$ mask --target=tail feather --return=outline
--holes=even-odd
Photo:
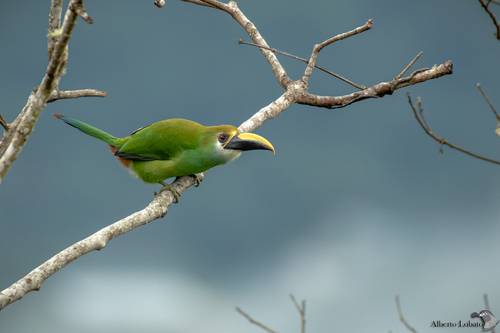
[[[96,138],[107,143],[111,146],[120,148],[124,144],[125,140],[113,136],[105,132],[87,124],[75,119],[69,118],[56,113],[52,114],[57,118],[62,120],[67,124],[76,128],[84,133]]]

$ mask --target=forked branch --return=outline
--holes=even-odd
[[[488,0],[479,0],[479,1],[481,5],[485,10],[488,14],[492,20],[496,28],[495,36],[499,41],[500,39],[500,22],[497,21],[496,17],[492,11],[489,7],[491,3],[499,5],[500,4],[498,1]]]
[[[296,301],[295,297],[291,294],[290,295],[292,301],[298,310],[301,317],[301,333],[305,333],[305,322],[306,324],[305,315],[305,300],[303,300],[301,305]],[[249,322],[255,325],[260,327],[266,331],[270,333],[277,333],[277,332],[269,328],[265,325],[255,320],[243,311],[238,307],[235,307],[236,311],[237,311],[247,319],[249,320]]]
[[[7,124],[4,118],[1,123],[5,130],[2,138],[0,141],[0,183],[20,153],[29,138],[40,115],[47,102],[62,98],[82,97],[92,95],[89,91],[77,93],[61,92],[56,91],[58,86],[68,59],[68,44],[77,20],[79,16],[86,20],[88,23],[92,23],[92,19],[88,15],[83,6],[83,0],[74,0],[70,1],[62,26],[59,30],[59,26],[61,21],[62,5],[62,0],[52,0],[49,18],[49,32],[47,45],[49,58],[49,64],[47,68],[46,73],[40,85],[33,90],[29,97],[26,105],[12,124]],[[106,93],[100,92],[101,97]]]
[[[452,65],[450,61],[431,69],[423,69],[415,71],[408,77],[381,83],[346,96],[319,96],[308,93],[307,83],[310,78],[320,50],[336,41],[358,34],[371,28],[372,24],[371,19],[363,26],[346,33],[338,35],[323,42],[315,47],[302,78],[293,82],[253,23],[241,12],[234,1],[225,4],[215,0],[181,0],[183,1],[218,9],[230,14],[244,29],[266,58],[279,84],[284,88],[285,92],[277,99],[261,109],[238,127],[243,132],[251,132],[267,121],[274,118],[294,103],[330,108],[342,107],[364,99],[381,97],[403,87],[422,82],[452,73]],[[0,181],[17,156],[32,130],[42,109],[50,99],[73,98],[83,95],[88,96],[95,94],[103,97],[106,93],[94,90],[84,91],[61,92],[56,90],[67,59],[67,45],[77,17],[81,16],[88,21],[88,16],[81,6],[84,0],[72,0],[66,14],[61,34],[54,30],[53,38],[49,43],[50,64],[46,75],[39,88],[33,91],[25,108],[10,130],[4,132],[13,133],[2,153],[2,145],[0,141]],[[139,226],[144,225],[166,214],[173,199],[171,191],[164,191],[159,195],[145,208],[101,230],[61,252],[0,293],[0,309],[21,298],[27,293],[40,287],[45,280],[67,264],[91,251],[101,249],[111,240]],[[178,177],[172,184],[180,194],[195,183],[193,177]],[[305,302],[301,307],[296,304],[302,317],[303,331],[305,326]],[[161,8],[165,2],[158,0],[154,4]],[[53,5],[62,1],[53,0]],[[57,23],[51,24],[53,28]],[[2,123],[4,127],[9,126]]]
[[[419,97],[417,100],[418,108],[418,112],[413,104],[409,93],[407,92],[406,94],[408,98],[409,103],[412,109],[417,120],[426,133],[430,136],[436,141],[441,144],[439,152],[443,154],[442,146],[446,145],[453,149],[455,149],[476,158],[484,160],[491,163],[500,164],[500,161],[498,161],[481,156],[455,145],[442,138],[435,135],[428,125],[423,114],[423,110],[421,104],[421,100]]]

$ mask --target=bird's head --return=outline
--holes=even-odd
[[[222,125],[220,126],[215,126],[211,128],[212,135],[215,135],[215,149],[218,155],[224,158],[228,162],[233,160],[239,156],[242,151],[254,150],[259,149],[269,150],[275,153],[274,148],[270,142],[261,136],[251,133],[241,133],[236,127],[229,125]]]

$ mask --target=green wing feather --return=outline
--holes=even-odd
[[[183,119],[167,119],[139,129],[126,138],[126,142],[123,144],[115,155],[124,159],[148,161],[149,160],[170,160],[180,155],[183,150],[195,150],[198,146],[199,134],[204,131],[205,127],[195,122]]]

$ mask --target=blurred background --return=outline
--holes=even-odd
[[[300,317],[288,294],[306,302],[307,332],[373,331],[407,331],[399,320],[394,296],[399,295],[406,320],[420,332],[429,330],[432,322],[480,322],[469,315],[484,309],[483,294],[488,292],[492,314],[500,316],[500,226],[500,167],[443,147],[426,135],[414,117],[405,94],[408,90],[415,102],[420,95],[428,124],[437,135],[476,153],[500,160],[499,138],[493,133],[498,122],[475,85],[478,81],[499,111],[500,43],[494,36],[495,28],[478,1],[434,0],[411,1],[239,0],[238,5],[272,47],[308,59],[314,44],[374,20],[373,30],[330,45],[320,53],[318,64],[367,87],[394,79],[421,50],[424,54],[410,71],[452,60],[454,74],[399,90],[391,96],[363,101],[335,111],[296,104],[255,131],[274,144],[276,155],[263,151],[248,152],[228,165],[211,170],[199,188],[189,188],[164,217],[112,241],[102,251],[89,253],[48,278],[39,292],[32,292],[0,312],[0,332],[9,332],[264,332],[235,311],[235,305],[277,332],[300,332]],[[258,48],[238,44],[238,39],[251,41],[242,28],[225,12],[172,0],[159,10],[151,1],[88,1],[84,4],[94,23],[90,25],[79,19],[70,42],[67,73],[60,82],[60,90],[94,88],[108,92],[108,97],[61,100],[47,105],[28,143],[0,186],[0,290],[4,289],[65,248],[148,205],[159,186],[151,186],[129,176],[109,152],[106,144],[80,133],[50,115],[55,112],[78,119],[122,138],[136,129],[163,119],[182,117],[205,125],[240,124],[284,93]],[[47,67],[46,38],[50,5],[48,1],[0,2],[0,111],[9,123],[20,113],[32,89],[40,83]],[[353,93],[356,89],[316,69],[309,83],[311,93],[336,96]],[[278,55],[291,79],[300,79],[306,64]],[[479,328],[461,328],[459,332],[479,332]]]

